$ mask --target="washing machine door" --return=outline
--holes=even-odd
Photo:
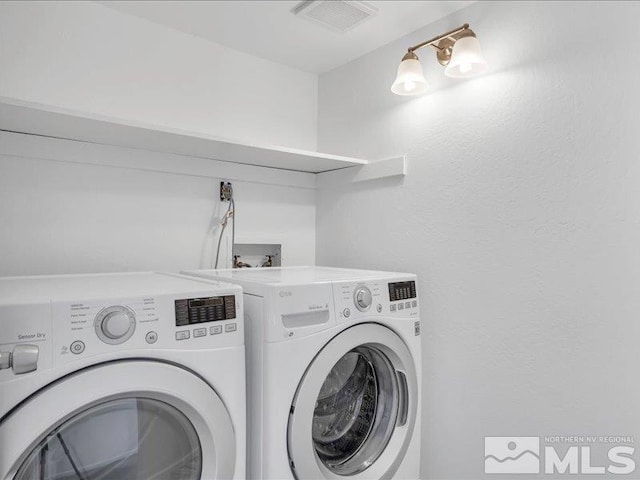
[[[123,361],[104,364],[86,369],[61,379],[29,398],[0,423],[0,480],[136,480],[165,479],[188,480],[233,478],[235,462],[235,437],[231,417],[219,396],[206,382],[191,372],[173,365],[150,361]]]
[[[410,442],[415,426],[418,397],[416,371],[413,359],[407,346],[395,332],[379,324],[365,323],[347,329],[332,339],[318,354],[308,368],[298,387],[290,412],[288,431],[288,447],[292,471],[298,479],[390,479],[400,465]]]

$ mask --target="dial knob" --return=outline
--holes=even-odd
[[[129,308],[122,306],[111,306],[100,311],[96,317],[95,324],[96,333],[103,342],[110,344],[119,344],[124,342],[132,336],[136,326],[135,315]]]
[[[369,309],[372,303],[372,295],[370,290],[364,286],[356,288],[354,295],[354,302],[357,308],[361,311],[365,311]]]
[[[102,321],[101,328],[104,334],[111,339],[118,339],[127,334],[130,328],[130,319],[126,312],[112,312],[105,316]]]

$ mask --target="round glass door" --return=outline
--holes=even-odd
[[[46,436],[27,457],[17,471],[15,480],[140,480],[165,479],[196,480],[200,478],[202,470],[202,450],[195,428],[184,414],[167,403],[152,398],[122,398],[98,404],[73,416],[49,432]]]
[[[317,398],[313,415],[312,436],[315,450],[319,458],[326,467],[339,475],[347,476],[363,471],[375,462],[386,446],[394,429],[398,411],[398,387],[394,368],[386,356],[372,345],[363,345],[353,349],[340,358],[327,375]]]
[[[287,444],[291,470],[295,478],[306,479],[361,480],[375,478],[391,478],[398,469],[407,451],[416,423],[418,392],[418,381],[411,352],[406,344],[393,330],[375,323],[362,323],[346,329],[330,339],[312,360],[300,381],[289,412]]]

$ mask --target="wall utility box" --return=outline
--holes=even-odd
[[[282,265],[282,248],[281,244],[276,244],[236,243],[233,248],[233,268],[240,268],[273,267],[278,267]]]

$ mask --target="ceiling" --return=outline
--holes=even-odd
[[[323,73],[346,63],[390,42],[471,4],[474,1],[367,1],[379,10],[376,16],[346,33],[338,33],[295,16],[290,12],[299,2],[295,1],[239,0],[232,1],[108,0],[100,3],[123,12],[260,57],[313,73]]]

